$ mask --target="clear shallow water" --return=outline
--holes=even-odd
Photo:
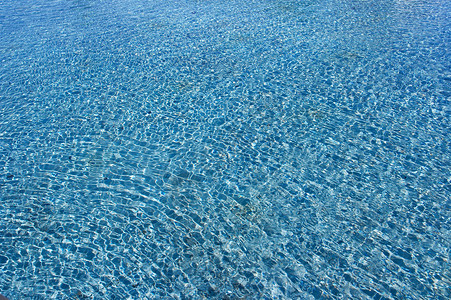
[[[450,297],[450,51],[450,1],[262,1],[32,1],[2,1],[0,12],[0,293],[12,299],[333,299],[445,299]]]

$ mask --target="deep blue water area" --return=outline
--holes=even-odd
[[[450,251],[451,137],[451,1],[445,0],[110,0],[0,0],[0,292],[11,300],[22,299],[449,299],[451,295]]]

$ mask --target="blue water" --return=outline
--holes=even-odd
[[[451,2],[447,0],[148,0],[78,0],[1,0],[0,4],[0,293],[14,299],[449,299],[451,295],[450,250],[451,134]]]

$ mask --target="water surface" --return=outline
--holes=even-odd
[[[450,295],[450,95],[450,22],[451,4],[445,0],[281,0],[69,1],[20,0],[0,2],[0,292],[11,299],[449,299]]]

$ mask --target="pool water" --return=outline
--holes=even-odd
[[[0,294],[12,299],[449,299],[451,295],[450,253],[451,131],[451,2],[447,0],[121,0],[30,0],[0,1]]]

